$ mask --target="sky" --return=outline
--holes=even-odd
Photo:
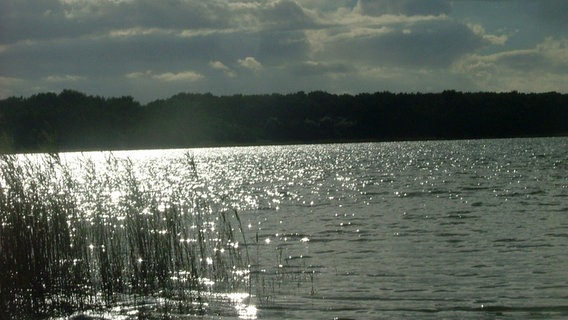
[[[321,90],[338,94],[382,91],[403,92],[439,92],[445,90],[472,91],[568,92],[568,0],[226,0],[0,0],[0,98],[71,89],[94,95],[111,96],[129,95],[142,102],[169,97],[179,92],[212,93],[217,95],[283,93]]]

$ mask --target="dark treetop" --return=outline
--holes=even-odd
[[[299,143],[436,139],[458,139],[568,135],[568,95],[556,93],[525,94],[516,92],[504,93],[467,93],[457,92],[397,94],[387,92],[369,93],[354,95],[337,95],[319,91],[308,93],[301,92],[290,94],[216,96],[209,94],[181,93],[164,100],[158,100],[142,105],[131,97],[108,98],[93,96],[70,90],[65,90],[60,93],[40,93],[27,98],[13,97],[0,101],[0,152],[130,149],[239,145]]]

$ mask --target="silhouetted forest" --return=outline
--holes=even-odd
[[[0,152],[131,149],[265,144],[364,141],[483,138],[568,135],[568,95],[556,93],[527,94],[518,92],[500,93],[466,93],[451,91],[440,93],[396,93],[383,92],[352,95],[337,95],[319,91],[308,93],[301,92],[290,94],[216,96],[209,94],[180,93],[167,99],[154,101],[143,105],[128,96],[108,98],[88,95],[72,90],[65,90],[60,93],[42,93],[27,97],[12,97],[0,101]]]

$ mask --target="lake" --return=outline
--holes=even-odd
[[[237,148],[194,151],[200,167],[210,178],[211,183],[236,194],[250,225],[249,234],[258,233],[262,244],[260,268],[277,274],[277,264],[313,273],[313,277],[287,280],[283,275],[283,284],[277,283],[273,299],[259,309],[258,318],[332,319],[337,318],[370,319],[487,319],[498,315],[505,319],[568,318],[568,138],[534,139],[416,142]]]
[[[238,210],[245,238],[240,242],[250,260],[250,287],[246,305],[226,298],[212,303],[207,312],[195,318],[216,319],[248,318],[257,319],[566,319],[568,315],[568,138],[535,138],[526,139],[472,140],[273,146],[113,152],[114,158],[130,158],[137,174],[145,179],[154,179],[155,186],[183,181],[190,171],[180,158],[191,155],[204,192],[224,199],[224,205]],[[103,153],[70,153],[61,155],[69,163],[83,157],[103,159]],[[118,310],[111,310],[101,315],[115,319],[138,319]],[[185,319],[184,314],[172,314],[173,319]],[[145,176],[148,167],[152,167],[153,176]]]

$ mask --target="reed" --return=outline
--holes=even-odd
[[[239,239],[244,239],[239,215],[199,189],[204,187],[196,172],[193,158],[188,155],[185,160],[189,174],[176,183],[157,183],[158,177],[146,177],[155,170],[149,167],[144,177],[129,159],[118,159],[109,154],[103,165],[85,157],[73,168],[55,155],[27,156],[1,155],[0,161],[0,318],[38,318],[58,315],[65,316],[81,310],[103,309],[130,300],[158,298],[165,302],[164,313],[173,308],[184,309],[185,313],[199,313],[205,292],[211,289],[211,283],[216,283],[216,290],[231,290],[244,285],[245,279],[236,277],[234,270],[248,267],[248,255],[243,255],[238,245]]]

